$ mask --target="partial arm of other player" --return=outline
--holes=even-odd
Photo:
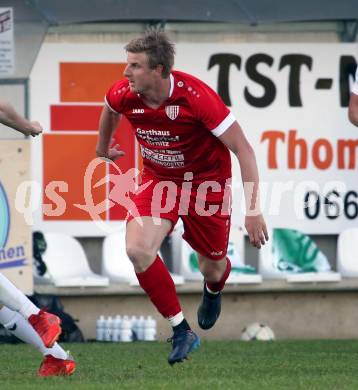
[[[350,122],[356,126],[358,126],[358,96],[357,94],[352,92],[350,98],[348,113],[348,115]]]
[[[37,121],[31,122],[19,115],[15,110],[10,104],[6,102],[0,101],[0,123],[12,128],[20,132],[26,136],[30,135],[34,137],[42,133],[43,130],[41,125]]]
[[[259,178],[255,155],[254,151],[245,136],[240,126],[236,120],[232,124],[219,138],[236,156],[239,162],[244,189],[246,204],[246,210],[245,227],[249,235],[251,244],[258,248],[260,248],[269,238],[265,222],[260,210],[259,199]]]
[[[116,144],[111,147],[112,139],[114,133],[118,125],[120,118],[120,114],[112,110],[105,104],[100,117],[99,126],[99,134],[97,143],[96,152],[97,156],[110,159],[110,160],[114,161],[120,157],[125,155],[124,151],[119,150],[119,146],[120,145]]]

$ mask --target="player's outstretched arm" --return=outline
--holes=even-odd
[[[358,95],[354,93],[351,93],[350,100],[349,104],[348,115],[350,122],[356,126],[358,126]]]
[[[237,157],[240,165],[241,173],[244,189],[246,205],[246,210],[245,227],[248,233],[252,245],[259,248],[269,239],[265,222],[260,210],[259,199],[259,178],[257,165],[254,151],[245,136],[239,124],[235,121],[219,138]]]
[[[99,157],[107,158],[113,161],[117,159],[125,154],[123,151],[119,150],[119,145],[115,145],[111,147],[112,137],[118,125],[120,118],[120,114],[116,113],[106,106],[105,105],[100,116],[99,127],[99,132],[97,144],[96,149],[96,155]]]
[[[29,121],[17,113],[15,109],[7,102],[0,101],[0,123],[12,128],[20,132],[26,136],[30,135],[34,137],[42,133],[43,130],[41,125],[35,121],[33,122]]]

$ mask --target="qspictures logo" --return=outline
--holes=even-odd
[[[5,268],[18,267],[26,265],[27,261],[25,254],[25,248],[21,245],[13,247],[7,246],[9,235],[10,230],[11,218],[10,209],[8,199],[4,187],[0,181],[0,269]]]

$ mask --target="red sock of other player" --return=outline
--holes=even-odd
[[[206,284],[207,288],[211,291],[208,292],[214,292],[212,293],[220,292],[224,287],[226,281],[229,276],[231,269],[231,263],[229,259],[227,257],[226,259],[227,261],[226,268],[222,277],[220,281],[215,283],[206,282]]]

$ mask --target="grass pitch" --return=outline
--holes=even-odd
[[[34,348],[24,344],[12,345],[0,345],[0,389],[37,389],[141,389],[206,389],[242,390],[251,389],[303,389],[307,390],[320,389],[358,389],[358,341],[340,340],[342,341],[286,341],[264,342],[211,341],[203,342],[201,347],[191,355],[190,361],[170,367],[166,360],[171,345],[163,342],[139,342],[127,344],[121,343],[102,343],[68,344],[63,347],[72,351],[77,363],[77,369],[72,377],[38,378],[36,372],[42,358]]]

